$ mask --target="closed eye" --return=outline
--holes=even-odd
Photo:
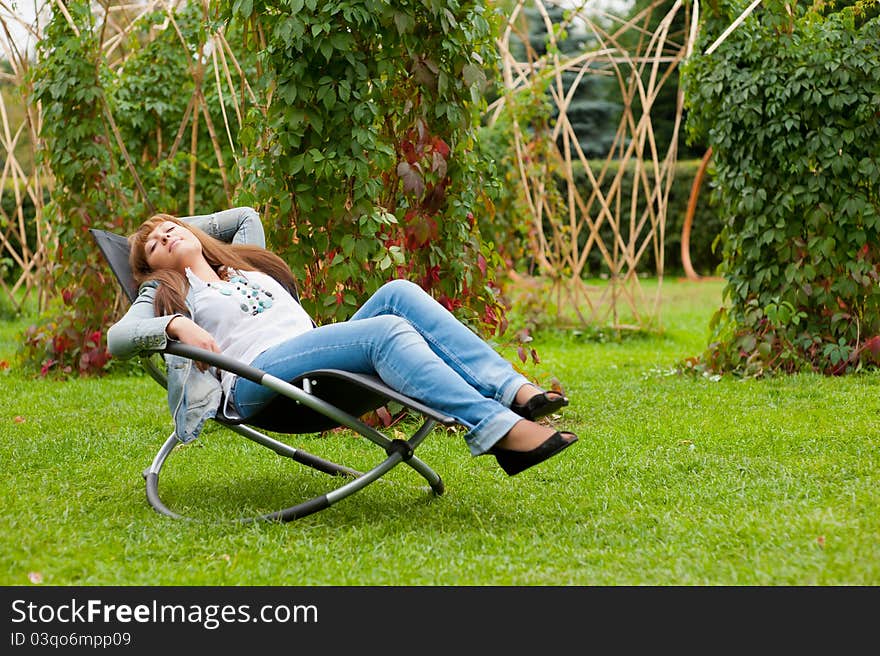
[[[158,244],[158,239],[154,239],[147,247],[147,252],[151,255],[155,250],[155,249]],[[172,231],[175,227],[175,224],[170,224],[165,230],[166,235]]]

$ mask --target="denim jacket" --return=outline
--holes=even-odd
[[[193,361],[184,357],[166,354],[167,394],[177,439],[184,443],[190,442],[198,437],[206,420],[215,416],[222,399],[221,385],[215,368],[200,371]],[[107,330],[108,348],[114,357],[126,358],[163,350],[169,339],[165,331],[168,324],[177,315],[155,316],[154,299],[159,282],[149,281],[141,286],[137,297],[123,318]],[[180,218],[225,242],[252,244],[265,247],[265,236],[259,216],[251,207],[239,207],[207,215]],[[189,316],[193,316],[192,293],[191,289],[185,300]]]

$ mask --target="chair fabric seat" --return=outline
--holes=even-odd
[[[278,433],[293,434],[321,432],[338,426],[338,422],[295,400],[279,394],[270,401],[260,412],[245,420],[220,414],[215,419],[226,424],[245,424]],[[344,377],[313,372],[291,382],[298,387],[303,387],[303,378],[308,378],[312,392],[315,396],[331,403],[339,409],[356,418],[381,407],[388,402],[386,396],[376,391],[362,389],[352,394],[352,383]]]

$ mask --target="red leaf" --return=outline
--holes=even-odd
[[[462,305],[461,301],[458,299],[451,299],[444,293],[437,298],[438,302],[451,312]]]
[[[445,177],[447,173],[447,163],[445,158],[439,153],[435,151],[433,154],[432,161],[431,170],[441,178]]]
[[[494,327],[497,326],[499,321],[496,313],[493,307],[489,305],[486,305],[484,311],[482,320],[485,325]]]
[[[440,282],[440,269],[439,265],[435,265],[428,267],[422,279],[421,285],[424,289],[429,290],[436,284]]]
[[[876,364],[880,364],[880,334],[867,339],[862,346],[862,351],[867,354],[871,361]]]
[[[484,256],[481,254],[479,254],[477,260],[478,267],[482,274],[485,278],[487,271],[487,262]]]
[[[447,159],[450,152],[449,146],[439,137],[435,137],[433,140],[432,145],[435,151],[439,153],[444,159]]]
[[[411,164],[415,163],[419,157],[412,142],[408,140],[406,140],[401,143],[401,150],[407,162]]]
[[[431,218],[422,216],[412,217],[412,219],[405,230],[406,240],[406,245],[408,250],[415,250],[424,246],[431,240],[437,238],[439,233],[439,228],[436,222]]]
[[[425,185],[423,179],[417,168],[419,164],[409,164],[405,162],[398,163],[397,172],[403,183],[404,191],[409,192],[416,196],[420,197],[424,193]]]

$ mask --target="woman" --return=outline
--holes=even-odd
[[[141,290],[126,315],[108,331],[108,347],[113,356],[125,358],[147,351],[164,349],[168,338],[232,357],[287,381],[311,369],[332,368],[377,375],[389,386],[452,417],[468,429],[465,438],[472,455],[492,454],[508,475],[514,475],[553,456],[577,440],[573,433],[556,431],[534,421],[568,404],[564,395],[535,387],[487,344],[418,286],[402,279],[386,283],[347,321],[317,327],[288,290],[295,288],[292,272],[283,260],[264,248],[264,232],[258,216],[252,208],[238,208],[182,220],[162,213],[149,219],[129,238],[131,270]],[[223,371],[219,381],[213,371],[180,358],[169,360],[169,400],[179,440],[195,439],[206,417],[213,416],[222,401],[226,415],[250,418],[276,394],[265,387]]]

